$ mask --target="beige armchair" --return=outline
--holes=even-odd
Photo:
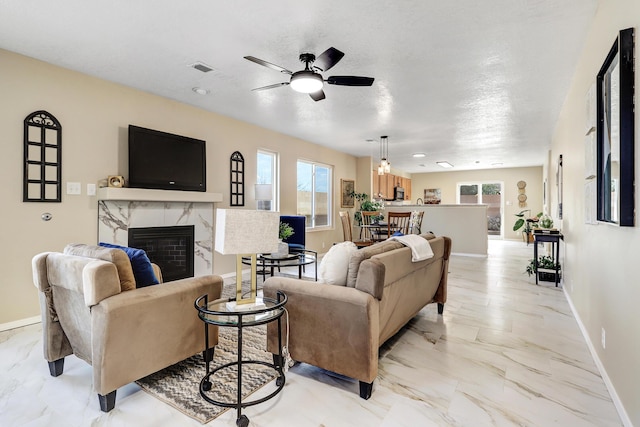
[[[50,373],[55,377],[63,373],[64,357],[73,354],[93,367],[93,387],[98,394],[101,410],[107,412],[115,407],[116,389],[203,351],[203,357],[212,358],[218,335],[217,327],[209,327],[209,349],[205,351],[204,327],[198,316],[193,302],[202,295],[208,294],[210,300],[220,298],[223,279],[217,275],[184,279],[136,289],[131,263],[123,250],[84,245],[69,245],[63,253],[46,252],[35,256],[32,261],[34,283],[39,291],[42,316],[44,356],[49,363]],[[157,277],[161,281],[159,269],[154,265]]]

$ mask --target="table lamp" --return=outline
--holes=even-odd
[[[223,255],[236,254],[236,301],[228,303],[228,308],[238,310],[248,310],[259,308],[261,302],[256,299],[257,289],[256,266],[257,258],[256,254],[274,252],[278,250],[279,218],[279,212],[239,209],[216,209],[215,247],[215,251]],[[242,256],[251,257],[251,290],[248,298],[242,298]]]
[[[255,199],[258,203],[257,204],[257,210],[271,210],[271,202],[273,198],[273,188],[272,184],[255,184]]]

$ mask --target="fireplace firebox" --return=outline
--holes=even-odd
[[[194,225],[182,226],[144,227],[128,228],[128,246],[145,250],[151,262],[156,264],[161,268],[163,279],[166,282],[194,276]]]

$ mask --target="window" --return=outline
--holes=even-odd
[[[306,217],[307,228],[311,228],[328,227],[332,225],[332,202],[333,198],[332,179],[332,167],[317,163],[298,160],[297,165],[297,213]]]
[[[274,211],[278,210],[277,187],[278,180],[277,177],[277,154],[272,152],[258,150],[257,155],[257,178],[255,190],[257,210],[269,210]]]

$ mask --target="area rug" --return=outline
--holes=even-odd
[[[206,373],[205,364],[201,353],[139,380],[135,382],[146,392],[175,408],[186,415],[204,424],[219,416],[231,408],[227,408],[211,404],[202,398],[199,389],[200,382]],[[257,360],[273,363],[272,354],[266,351],[266,325],[251,327],[243,328],[243,360]],[[237,395],[237,366],[222,369],[211,377],[212,388],[207,395],[217,400],[227,402],[234,402]],[[275,383],[267,385],[278,376],[276,371],[263,365],[243,365],[242,384],[243,399],[266,385],[276,388]],[[210,369],[214,369],[229,362],[237,361],[237,329],[232,327],[219,327],[219,340]],[[226,278],[224,283],[223,297],[235,296],[235,278]],[[250,280],[243,280],[243,290],[248,291],[250,287]],[[261,276],[258,280],[258,287],[262,286]],[[289,276],[286,272],[279,275]]]
[[[199,390],[200,382],[205,374],[205,364],[201,353],[141,379],[136,382],[144,391],[204,424],[224,413],[228,408],[210,404],[201,397]],[[266,351],[266,326],[243,328],[243,359],[260,360],[272,363],[272,355]],[[230,402],[235,401],[237,392],[237,366],[222,369],[212,376],[212,389],[207,395],[219,401]],[[242,386],[243,397],[245,398],[277,377],[276,371],[265,366],[252,364],[248,367],[243,365]],[[219,328],[219,342],[215,349],[214,359],[211,364],[211,369],[230,362],[237,360],[237,330],[233,328]]]

